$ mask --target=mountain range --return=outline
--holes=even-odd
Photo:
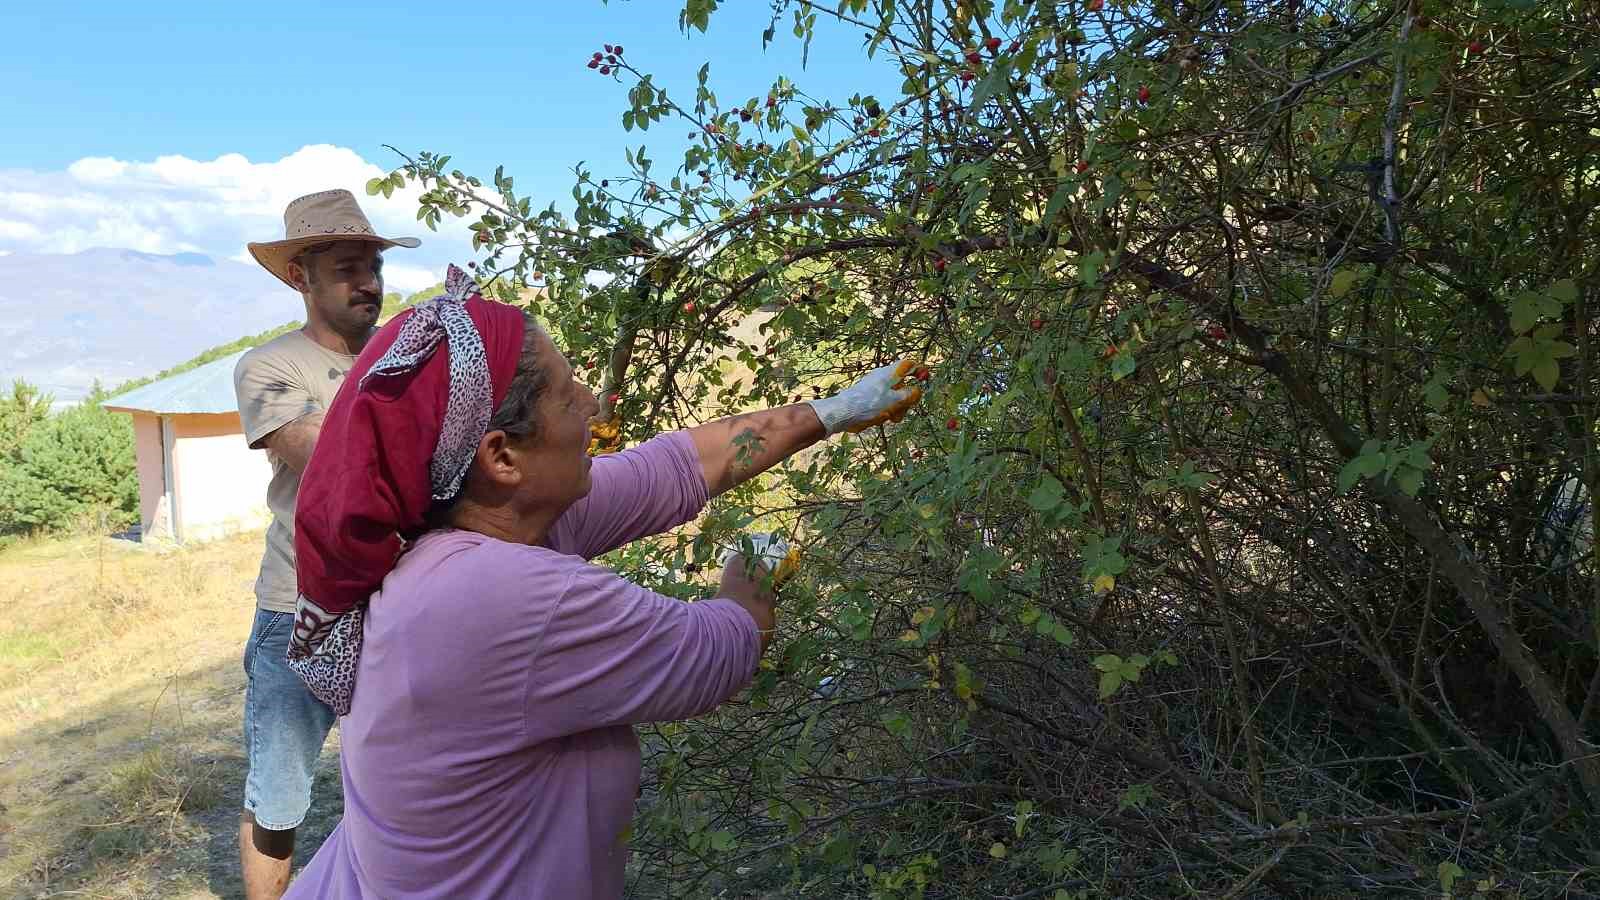
[[[192,253],[160,255],[103,247],[70,254],[13,254],[0,256],[0,388],[8,388],[13,379],[23,378],[53,396],[58,405],[83,399],[96,381],[108,387],[172,367],[211,347],[304,318],[302,299],[258,265]]]

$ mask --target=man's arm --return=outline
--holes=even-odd
[[[312,453],[324,419],[324,412],[318,411],[298,418],[280,427],[266,436],[262,441],[262,445],[278,457],[297,475],[303,473]]]
[[[810,404],[802,403],[719,419],[687,430],[698,454],[709,496],[716,496],[738,485],[826,437],[826,430]]]

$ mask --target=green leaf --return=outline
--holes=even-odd
[[[1397,484],[1403,492],[1410,496],[1416,496],[1419,490],[1424,477],[1424,471],[1409,467],[1403,467],[1394,476]]]
[[[1058,624],[1052,615],[1048,613],[1040,612],[1034,622],[1034,629],[1036,633],[1042,637],[1052,636]]]
[[[1135,355],[1126,343],[1112,359],[1111,368],[1112,381],[1118,381],[1132,374],[1137,369],[1137,363]]]
[[[1341,493],[1348,492],[1358,480],[1372,477],[1386,470],[1390,456],[1382,451],[1380,442],[1368,439],[1364,444],[1360,453],[1349,461],[1341,470],[1338,479],[1338,488]]]
[[[1435,371],[1424,386],[1424,399],[1429,408],[1437,412],[1443,412],[1449,404],[1450,397],[1448,387],[1455,374],[1449,370],[1441,368]]]
[[[1330,296],[1336,299],[1344,297],[1351,289],[1362,274],[1359,270],[1352,268],[1342,268],[1335,272],[1330,282],[1329,291]]]
[[[1542,319],[1559,315],[1561,310],[1560,302],[1545,295],[1532,291],[1522,291],[1510,303],[1510,322],[1514,332],[1521,334],[1527,332]]]
[[[1122,677],[1119,671],[1108,671],[1101,674],[1098,690],[1100,699],[1107,699],[1116,693],[1122,685]]]
[[[994,65],[988,74],[975,85],[970,103],[970,109],[978,110],[990,99],[998,93],[1001,87],[1005,85],[1009,79],[1010,71],[1008,66],[1002,65]]]
[[[1575,302],[1578,296],[1578,287],[1573,279],[1560,279],[1552,284],[1546,293],[1563,304],[1569,304]]]
[[[1045,474],[1027,498],[1027,504],[1036,511],[1042,513],[1053,511],[1060,505],[1064,497],[1064,486],[1053,475]]]
[[[1529,372],[1534,379],[1544,390],[1549,391],[1553,390],[1559,380],[1560,373],[1559,364],[1552,358],[1544,358],[1534,364]]]
[[[1059,643],[1065,647],[1071,647],[1075,642],[1075,635],[1063,624],[1057,621],[1050,635]]]
[[[1142,808],[1156,795],[1153,786],[1147,783],[1133,784],[1124,791],[1118,801],[1119,811],[1125,811],[1130,808]]]
[[[1100,272],[1105,262],[1106,253],[1098,250],[1081,256],[1078,261],[1079,278],[1085,286],[1091,288],[1095,287],[1098,282]]]
[[[1047,203],[1041,220],[1042,224],[1047,225],[1053,221],[1063,207],[1075,192],[1075,187],[1066,183],[1058,186]]]
[[[1033,814],[1034,804],[1028,800],[1021,800],[1015,806],[1015,823],[1014,827],[1016,836],[1020,840],[1024,835],[1026,824]]]
[[[379,193],[387,182],[387,178],[372,178],[366,182],[366,193],[370,196],[374,196]]]
[[[1338,493],[1347,493],[1361,477],[1360,464],[1360,457],[1349,460],[1342,468],[1338,477]]]
[[[898,710],[889,710],[882,713],[880,720],[890,734],[898,737],[904,735],[910,728],[910,720],[904,713]]]
[[[1447,893],[1452,892],[1454,883],[1466,875],[1465,871],[1456,863],[1449,861],[1442,861],[1437,868],[1438,879],[1442,890]]]

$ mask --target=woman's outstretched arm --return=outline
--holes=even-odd
[[[715,497],[825,438],[828,434],[811,404],[801,403],[716,420],[687,430],[698,454],[708,493]]]
[[[917,363],[909,358],[876,369],[845,390],[831,397],[720,419],[688,430],[698,453],[709,495],[715,496],[743,482],[822,439],[842,431],[857,432],[888,421],[897,421],[921,398],[921,389],[908,379]]]

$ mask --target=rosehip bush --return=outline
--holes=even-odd
[[[927,362],[927,398],[904,422],[826,444],[718,502],[697,531],[619,554],[615,564],[654,587],[686,597],[705,594],[718,542],[755,525],[786,529],[808,553],[785,593],[781,632],[749,693],[711,717],[646,730],[648,788],[632,838],[639,896],[1052,897],[1555,895],[1596,889],[1600,587],[1591,549],[1599,464],[1594,293],[1600,181],[1594,67],[1600,34],[1593,6],[1572,2],[1117,2],[776,1],[813,60],[860,46],[811,47],[820,17],[849,25],[901,85],[898,96],[813,96],[798,77],[764,85],[645,70],[650,60],[612,53],[628,170],[578,174],[571,209],[517,193],[510,174],[462,174],[437,152],[417,152],[371,190],[422,185],[420,218],[468,217],[484,254],[479,270],[510,298],[542,272],[533,306],[574,358],[603,361],[600,394],[631,440],[708,417],[813,396],[905,354]],[[647,142],[663,126],[692,135],[682,159],[659,165]],[[689,0],[679,26],[703,32],[717,4]]]

